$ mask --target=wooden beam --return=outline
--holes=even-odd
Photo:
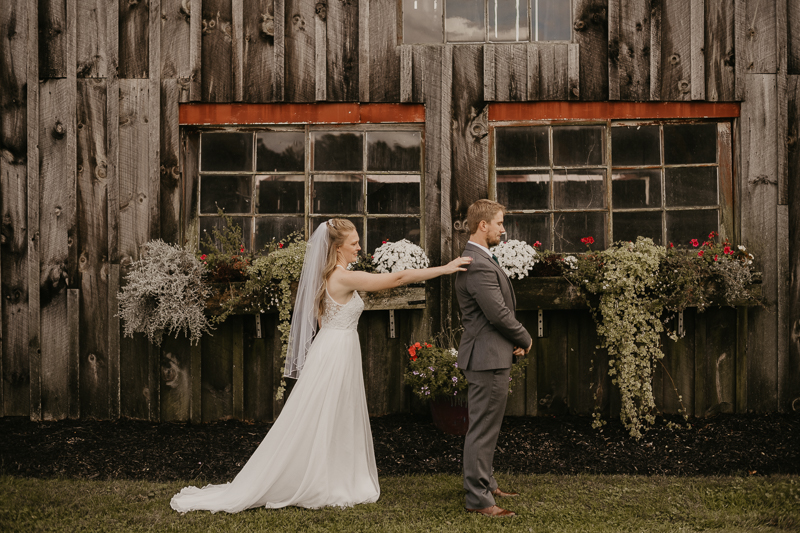
[[[149,78],[149,48],[151,44],[149,39],[152,2],[131,2],[127,0],[119,0],[117,4],[118,11],[119,31],[118,69],[120,79]],[[157,12],[159,24],[160,27],[160,12]]]
[[[191,72],[189,82],[189,101],[199,101],[203,100],[202,95],[202,42],[203,0],[189,0],[191,6],[190,13],[190,33],[189,56],[189,64]]]
[[[77,43],[76,48],[77,78],[105,78],[107,69],[107,15],[108,9],[116,10],[117,6],[104,0],[84,0],[77,2],[77,18],[80,22],[77,26]]]
[[[780,409],[787,412],[800,412],[800,381],[797,377],[800,373],[800,178],[800,105],[800,76],[790,74],[787,85],[787,96],[788,104],[787,121],[788,125],[787,136],[787,174],[793,178],[788,181],[788,228],[789,256],[788,263],[789,275],[787,320],[788,324],[788,350],[783,372],[783,381]]]
[[[777,72],[778,65],[777,50],[777,22],[776,1],[746,0],[745,5],[744,47],[741,54],[737,53],[738,57],[744,60],[744,72],[748,74],[773,74]]]
[[[691,0],[691,9],[690,13],[691,27],[691,92],[692,100],[705,100],[706,87],[705,66],[705,10],[704,0]]]
[[[360,64],[359,37],[360,32],[359,9],[359,3],[355,1],[345,2],[327,2],[326,31],[326,57],[324,63],[326,67],[326,101],[340,101],[355,102],[359,100],[359,68]]]
[[[704,15],[705,23],[704,51],[705,69],[706,99],[710,101],[735,101],[735,82],[736,78],[735,57],[735,12],[730,9],[730,4],[723,2],[706,2]]]
[[[285,0],[285,100],[289,102],[313,102],[315,98],[315,3],[304,0]]]
[[[243,0],[232,0],[231,16],[232,18],[231,35],[232,43],[232,82],[233,86],[232,97],[232,101],[239,102],[244,100],[244,44],[245,39],[244,30],[244,25]]]
[[[370,102],[370,61],[369,57],[370,51],[369,32],[368,27],[370,14],[369,11],[370,4],[369,0],[359,0],[359,6],[358,10],[359,22],[358,26],[359,30],[359,102]]]
[[[296,124],[405,123],[420,123],[425,121],[425,107],[421,104],[366,104],[344,103],[321,103],[317,104],[180,104],[180,125],[266,124]]]
[[[650,32],[650,101],[656,101],[661,100],[662,45],[662,2],[658,1],[651,1],[650,18],[651,31]]]
[[[740,105],[735,103],[677,102],[648,103],[644,102],[599,102],[590,104],[578,102],[528,102],[524,103],[489,103],[489,121],[550,120],[586,120],[603,119],[620,120],[674,118],[735,118],[740,116]]]
[[[608,64],[609,41],[608,20],[608,0],[573,0],[573,36],[574,42],[580,46],[581,99],[595,101],[608,99],[609,93]]]
[[[283,69],[283,63],[276,63],[276,55],[277,29],[284,27],[275,21],[273,1],[267,0],[259,0],[255,2],[244,2],[243,27],[243,37],[244,43],[242,73],[243,79],[243,96],[242,101],[256,103],[274,101],[276,72],[277,68]]]
[[[201,55],[202,79],[200,97],[202,101],[211,102],[231,102],[234,97],[233,77],[234,67],[234,47],[232,37],[232,0],[202,0],[202,32]]]
[[[328,54],[327,45],[327,15],[328,9],[327,4],[318,4],[314,15],[315,45],[315,100],[319,101],[323,101],[327,100],[327,58]]]

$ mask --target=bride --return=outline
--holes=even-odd
[[[471,259],[460,257],[444,266],[382,274],[348,271],[347,266],[358,259],[359,237],[354,225],[347,219],[331,219],[317,228],[308,243],[293,314],[284,376],[298,379],[281,413],[260,445],[233,481],[225,484],[183,488],[171,501],[171,508],[182,513],[194,510],[222,511],[234,513],[253,507],[278,508],[288,506],[315,508],[330,506],[346,507],[377,501],[380,492],[364,389],[357,324],[364,305],[357,291],[378,291],[465,270]]]

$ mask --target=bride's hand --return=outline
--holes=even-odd
[[[465,256],[460,256],[455,259],[446,265],[445,264],[446,274],[451,274],[460,271],[465,271],[468,269],[466,267],[472,262],[473,258]]]

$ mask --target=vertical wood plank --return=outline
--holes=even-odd
[[[747,0],[734,0],[734,8],[735,12],[734,19],[734,24],[735,28],[734,32],[735,84],[735,100],[740,101],[744,100],[746,81],[745,75],[746,37],[746,4]]]
[[[455,221],[463,219],[454,216],[454,205],[459,203],[454,197],[453,174],[453,162],[455,158],[452,151],[455,122],[455,117],[453,91],[456,81],[454,70],[455,55],[455,47],[447,44],[441,51],[440,91],[441,105],[439,113],[432,116],[440,118],[439,130],[440,150],[440,160],[438,169],[440,176],[441,223],[442,233],[440,237],[441,246],[440,259],[444,265],[463,250],[461,243],[463,237],[460,232],[455,232]],[[443,329],[455,326],[455,306],[454,277],[449,276],[440,278],[440,302],[441,324]],[[473,83],[481,84],[479,77],[475,77]],[[482,50],[477,51],[482,57]]]
[[[165,337],[160,350],[161,358],[159,367],[160,373],[160,417],[161,422],[174,421],[189,421],[191,416],[191,351],[189,338],[182,335],[177,338],[170,336]]]
[[[576,44],[570,44],[568,47],[569,60],[568,58],[568,96],[569,100],[580,100],[580,47]]]
[[[196,344],[190,346],[191,368],[191,392],[190,419],[193,424],[198,424],[202,422],[202,342],[209,337],[207,335]]]
[[[608,56],[608,80],[609,100],[620,100],[620,67],[621,27],[621,8],[620,4],[621,0],[608,0],[608,47],[609,51]]]
[[[686,14],[691,12],[691,0],[673,0],[663,4],[662,13],[661,78],[660,99],[667,101],[691,100],[691,25],[686,23]],[[699,81],[705,83],[703,79]]]
[[[244,355],[243,322],[252,320],[250,316],[240,316],[233,334],[232,341],[232,414],[234,419],[241,420],[244,418]]]
[[[589,312],[582,310],[577,310],[570,313],[568,329],[567,374],[567,401],[570,414],[587,414],[592,412],[595,404],[593,389],[588,384],[593,383],[596,376],[594,365],[594,359],[595,347],[598,342],[595,324]],[[535,328],[528,331],[536,332]]]
[[[485,49],[494,49],[494,65],[495,69],[493,75],[495,91],[494,99],[498,101],[522,101],[526,99],[527,91],[527,51],[525,45],[486,45]],[[484,72],[488,69],[484,64]]]
[[[742,105],[742,194],[745,199],[742,203],[742,240],[750,252],[754,254],[757,268],[763,272],[762,294],[764,307],[749,311],[749,333],[747,342],[753,351],[748,355],[747,380],[748,407],[762,413],[777,410],[776,384],[777,372],[777,319],[776,315],[778,270],[776,257],[777,249],[777,224],[776,215],[777,193],[777,124],[776,75],[747,75],[747,98]]]
[[[80,305],[75,312],[80,314],[79,354],[84,372],[80,375],[81,387],[86,393],[87,401],[92,401],[94,405],[87,413],[102,418],[108,418],[108,347],[108,279],[109,275],[108,248],[107,162],[106,143],[106,114],[107,108],[105,80],[84,79],[78,81],[77,130],[77,198],[78,238]]]
[[[109,418],[114,419],[119,418],[120,414],[121,383],[120,378],[120,320],[118,315],[117,294],[119,290],[120,272],[120,265],[111,263],[109,267],[108,294],[107,302],[108,330],[108,401]]]
[[[314,4],[303,0],[285,0],[286,15],[285,20],[285,101],[290,102],[312,102],[315,98],[315,19]]]
[[[797,378],[800,373],[800,178],[800,105],[800,76],[790,74],[787,85],[787,98],[788,102],[787,119],[788,126],[787,173],[792,178],[788,180],[788,204],[789,276],[787,320],[788,324],[788,342],[787,357],[784,367],[782,393],[780,409],[787,412],[800,412],[800,382]]]
[[[80,289],[67,289],[67,298],[68,336],[67,363],[67,400],[68,406],[67,410],[69,418],[76,419],[81,417],[80,402],[80,357],[80,341],[82,336],[80,330],[81,313],[80,306]]]
[[[706,312],[701,313],[695,313],[694,346],[694,404],[692,407],[691,413],[697,416],[701,416],[705,414],[707,407],[712,400],[714,389],[708,386],[710,375],[714,375],[714,370],[710,363],[714,358],[713,354],[709,352],[709,345],[707,337],[707,319]]]
[[[315,41],[315,99],[318,101],[325,101],[327,92],[327,55],[328,50],[327,23],[327,6],[324,4],[318,5],[315,9],[314,21]]]
[[[777,59],[777,38],[776,1],[752,0],[746,0],[745,15],[745,37],[743,53],[741,57],[744,61],[745,73],[749,74],[764,73],[776,73],[778,64]]]
[[[189,65],[191,71],[189,83],[189,101],[200,101],[203,99],[202,94],[202,67],[203,11],[202,0],[189,0],[191,4],[189,24],[190,24]]]
[[[188,101],[188,82],[192,72],[191,59],[191,27],[190,23],[191,13],[191,0],[161,0],[161,43],[160,47],[161,55],[160,63],[161,77],[165,79],[179,79],[186,84],[187,94],[181,101]]]
[[[413,54],[411,45],[400,45],[401,63],[400,92],[400,101],[404,103],[413,102]]]
[[[393,0],[371,0],[369,11],[369,68],[370,72],[369,87],[369,102],[398,102],[400,98],[400,57],[397,45],[397,2]]]
[[[233,101],[238,102],[243,101],[244,67],[244,41],[243,0],[232,0],[232,29],[231,33],[232,41],[232,74],[233,92],[232,90]]]
[[[125,0],[119,0],[118,5],[119,40],[118,57],[119,79],[145,78],[149,77],[149,41],[150,3]]]
[[[161,6],[161,0],[150,0],[149,40],[149,54],[148,107],[146,117],[148,128],[148,144],[147,148],[148,168],[149,222],[148,232],[150,239],[156,238],[160,233],[160,117],[161,103],[160,99],[161,77],[161,26],[160,22]],[[161,381],[160,362],[160,350],[151,346],[149,351],[150,357],[149,392],[150,390],[149,417],[150,421],[159,421],[161,412],[160,407],[160,385]]]
[[[213,336],[204,336],[201,342],[202,362],[201,360],[202,384],[202,421],[207,422],[231,418],[233,411],[232,370],[233,338],[241,335],[242,315],[237,315],[229,318],[216,329]]]
[[[277,313],[254,315],[254,322],[246,318],[244,322],[244,419],[251,421],[272,421],[273,372],[272,367],[273,357],[277,358],[277,353],[274,349],[275,337],[280,335],[277,329]],[[255,338],[255,322],[261,321],[262,338]]]
[[[651,27],[650,12],[650,2],[632,2],[626,1],[621,4],[619,24],[620,28],[619,42],[617,48],[619,67],[618,83],[620,84],[619,91],[619,99],[626,101],[645,101],[649,98],[650,90],[650,60],[649,56]],[[613,90],[610,78],[609,83],[609,92]],[[610,52],[609,64],[614,60]],[[614,50],[614,45],[610,42],[610,49]]]
[[[496,70],[496,66],[495,62],[497,49],[495,45],[486,45],[483,47],[484,57],[484,99],[487,101],[494,101],[496,98],[496,85],[495,80]]]
[[[786,72],[790,75],[796,75],[800,74],[800,3],[791,0],[787,0],[787,4],[786,9],[787,13],[786,18],[786,36],[787,60],[787,65]]]
[[[285,4],[284,0],[274,0],[274,20],[279,22],[274,24],[275,31],[274,50],[274,70],[273,101],[284,101],[286,72],[285,67],[285,23]]]
[[[76,248],[75,235],[76,214],[75,209],[75,110],[74,89],[66,78],[42,83],[40,94],[40,132],[39,145],[41,153],[40,182],[40,222],[41,254],[40,292],[41,322],[48,325],[41,338],[42,406],[45,419],[61,419],[67,416],[69,408],[67,372],[68,337],[67,288],[70,283],[75,283],[75,278],[70,276],[70,248]],[[88,405],[83,414],[91,416],[94,412]]]
[[[327,3],[327,33],[326,59],[327,67],[326,77],[327,83],[327,101],[344,101],[351,102],[359,100],[359,67],[360,63],[359,50],[360,20],[359,3],[355,1]],[[410,57],[410,47],[404,47],[407,53]]]
[[[691,24],[691,95],[693,100],[705,100],[705,94],[705,19],[704,0],[691,0],[691,10],[690,14]]]
[[[787,23],[787,4],[779,0],[776,5],[777,33],[777,98],[778,110],[777,125],[778,129],[777,158],[778,170],[777,174],[778,186],[778,205],[786,205],[788,200],[787,148],[787,130],[788,122],[787,118],[788,108],[787,88],[788,76]]]
[[[107,131],[108,215],[108,257],[111,264],[119,264],[119,177],[118,173],[119,159],[119,104],[118,53],[118,9],[109,9],[107,13],[107,44],[108,48],[107,57]]]
[[[183,159],[182,203],[183,245],[196,246],[199,242],[199,222],[198,218],[199,198],[199,149],[200,137],[197,132],[182,135],[183,149],[181,155]]]
[[[526,356],[529,360],[526,369],[525,399],[526,403],[525,408],[525,414],[528,416],[538,416],[538,398],[539,362],[541,358],[540,351],[541,344],[537,335],[532,335],[532,344],[531,349]],[[523,312],[517,312],[517,318],[529,332],[535,332],[538,319],[538,314]]]
[[[580,46],[581,100],[604,100],[608,98],[609,92],[608,67],[608,0],[573,0],[573,11],[575,19],[573,24],[574,34],[574,42]]]
[[[168,243],[179,243],[181,234],[180,220],[181,202],[181,168],[179,162],[180,140],[179,111],[179,102],[181,90],[176,79],[162,79],[161,84],[160,127],[160,169],[159,198],[160,237]]]
[[[695,401],[694,397],[695,385],[695,352],[696,312],[693,308],[684,312],[685,335],[676,342],[667,339],[663,345],[664,357],[660,362],[655,364],[653,390],[657,407],[662,413],[677,414],[682,405],[677,396],[682,396],[682,404],[688,410],[688,414],[693,414]]]
[[[540,72],[539,45],[535,43],[527,44],[527,68],[528,78],[527,82],[528,94],[528,100],[535,101],[540,99]]]
[[[786,383],[791,380],[797,380],[800,374],[788,375],[789,367],[789,337],[790,333],[789,322],[789,299],[790,283],[789,278],[790,272],[789,263],[790,259],[789,222],[789,213],[787,205],[777,205],[777,248],[776,252],[777,272],[777,372],[776,394],[778,400],[777,411],[784,411],[786,392]]]
[[[539,45],[539,84],[540,82],[539,95],[541,100],[568,100],[568,58],[569,50],[568,45],[555,44],[557,45]]]
[[[81,22],[76,25],[77,37],[76,53],[78,78],[102,78],[106,76],[107,68],[107,16],[108,2],[104,0],[84,0],[76,2],[77,20]],[[113,4],[110,9],[117,9]]]
[[[697,342],[697,358],[701,355],[701,348],[704,352],[705,381],[696,381],[696,387],[695,416],[708,416],[718,413],[734,413],[735,399],[737,323],[737,312],[735,308],[726,307],[724,308],[709,308],[697,317],[705,317],[706,331],[706,343],[704,348]],[[704,391],[705,403],[696,401],[702,387]],[[698,320],[698,339],[700,327]]]
[[[651,18],[650,45],[650,100],[655,101],[660,100],[662,63],[662,2],[658,1],[651,1],[650,18]]]
[[[370,4],[369,0],[359,0],[359,100],[362,102],[369,102],[370,90],[370,45],[369,38],[370,34],[368,27],[370,15],[369,10]]]
[[[568,366],[567,354],[569,353],[569,328],[571,311],[547,311],[548,318],[547,336],[542,338],[534,337],[533,341],[536,346],[536,357],[538,365],[537,410],[539,416],[558,415],[567,414],[568,410],[567,402]]]
[[[274,3],[269,0],[259,0],[255,2],[249,1],[244,3],[243,26],[244,39],[243,66],[243,101],[251,103],[271,102],[274,98],[274,90],[276,71],[276,67],[283,68],[283,62],[277,63],[275,55],[276,32],[278,28],[284,28],[279,21],[276,25],[274,13]]]
[[[201,81],[201,99],[205,102],[230,102],[234,96],[233,79],[232,0],[203,0],[202,4]]]
[[[736,76],[735,61],[735,29],[734,12],[726,2],[705,2],[705,42],[704,46],[706,89],[706,98],[710,101],[735,101],[735,80]]]
[[[39,79],[66,78],[67,73],[74,65],[69,65],[67,56],[68,40],[67,0],[40,0],[38,10],[38,35]]]
[[[736,413],[744,413],[748,412],[748,383],[747,374],[749,366],[749,353],[748,340],[749,332],[748,307],[741,307],[737,309],[737,322],[736,371],[736,409]]]

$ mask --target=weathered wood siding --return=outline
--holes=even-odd
[[[489,102],[546,101],[680,101],[741,102],[741,117],[733,122],[734,174],[734,237],[754,252],[763,277],[764,308],[685,313],[686,335],[676,343],[665,339],[666,357],[655,378],[657,403],[668,413],[679,409],[673,381],[689,413],[800,410],[800,132],[800,9],[797,2],[750,0],[574,0],[571,43],[413,45],[399,43],[401,9],[396,0],[313,1],[309,0],[8,0],[0,11],[0,212],[3,218],[0,245],[0,416],[115,418],[121,416],[154,420],[273,419],[283,404],[272,397],[280,372],[277,316],[260,315],[262,338],[258,338],[253,316],[237,316],[195,347],[181,337],[154,348],[143,337],[121,338],[115,296],[143,243],[158,236],[170,242],[196,242],[197,176],[197,136],[181,131],[178,109],[184,102],[411,102],[425,104],[425,242],[433,261],[446,262],[460,252],[466,240],[465,215],[468,204],[489,194],[490,144]],[[608,356],[599,350],[593,324],[586,310],[545,309],[543,337],[535,336],[531,364],[509,403],[508,414],[617,413],[620,402],[606,373]],[[403,345],[459,321],[451,278],[426,283],[426,309],[396,311],[397,337],[388,337],[388,311],[366,311],[359,330],[370,413],[377,415],[420,407],[402,385]],[[525,303],[519,315],[532,332],[538,328],[536,305]]]

